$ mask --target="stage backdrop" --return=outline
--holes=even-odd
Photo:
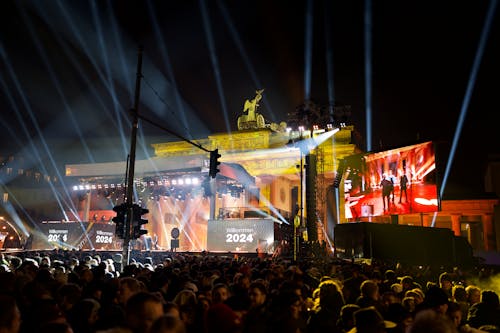
[[[121,249],[122,244],[121,240],[116,238],[115,233],[115,223],[71,222],[58,222],[46,222],[41,224],[39,230],[34,232],[32,236],[31,249],[52,249],[56,248],[67,249],[83,249],[87,250],[91,249],[100,250],[116,250]]]

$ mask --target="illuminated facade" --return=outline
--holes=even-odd
[[[215,201],[215,218],[243,218],[256,207],[274,217],[280,216],[287,221],[292,221],[300,205],[300,150],[289,145],[291,135],[301,135],[274,131],[269,129],[242,130],[231,134],[217,134],[195,142],[209,149],[219,148],[223,165],[240,165],[254,181],[253,183],[221,168],[225,176],[217,178]],[[145,161],[139,161],[136,170],[138,193],[143,195],[142,204],[150,210],[148,229],[150,234],[157,238],[159,248],[169,249],[171,229],[178,226],[182,231],[179,250],[197,251],[206,249],[207,220],[210,216],[210,196],[205,195],[206,186],[208,155],[200,155],[200,150],[185,142],[154,143],[156,168],[147,169]],[[425,213],[369,217],[371,222],[432,226],[450,228],[457,235],[466,236],[475,249],[491,251],[498,249],[495,233],[499,228],[495,210],[498,206],[498,198],[477,200],[444,200],[441,204],[441,211],[434,213]],[[341,223],[353,220],[346,217],[344,205],[336,206],[332,184],[340,160],[357,152],[357,148],[351,143],[352,127],[345,127],[310,152],[316,156],[316,175],[313,192],[316,197],[318,239],[323,240],[327,234],[331,240],[337,212]],[[104,170],[98,165],[75,165],[66,167],[68,175],[78,176],[85,184],[96,184],[109,181],[111,174],[118,175],[124,171],[125,163],[113,163],[103,167],[117,170],[106,176],[91,174],[96,170]],[[85,199],[79,206],[89,208],[80,210],[80,217],[83,221],[96,214],[114,214],[110,210],[96,211]],[[192,185],[188,191],[183,191],[178,181],[173,187],[173,179],[196,177],[200,180],[197,186]],[[305,191],[306,183],[303,176],[303,188],[304,226],[308,215]],[[361,217],[357,220],[368,221],[368,217]],[[344,200],[343,194],[339,194],[339,200]]]
[[[335,224],[356,221],[362,221],[443,227],[452,229],[456,235],[466,236],[475,249],[493,251],[499,248],[500,213],[497,198],[473,200],[445,200],[441,202],[441,211],[433,213],[387,214],[379,216],[349,216],[348,196],[333,186],[340,161],[361,152],[352,141],[354,126],[344,126],[339,129],[287,130],[286,124],[264,124],[261,114],[255,113],[260,90],[255,99],[245,103],[246,116],[238,119],[238,131],[231,133],[218,133],[194,142],[208,150],[218,149],[221,156],[220,172],[215,181],[209,182],[209,155],[192,144],[182,141],[153,144],[155,156],[147,160],[137,160],[135,166],[134,201],[149,209],[147,229],[148,249],[171,249],[171,230],[177,227],[180,231],[178,251],[196,251],[207,250],[207,224],[209,219],[241,220],[247,218],[264,217],[279,223],[291,223],[298,218],[300,234],[312,240],[332,240]],[[64,215],[71,221],[89,222],[89,228],[95,228],[96,238],[110,240],[99,245],[88,238],[84,245],[93,249],[120,249],[120,242],[109,231],[114,225],[111,218],[117,214],[111,209],[123,201],[125,196],[124,172],[127,164],[123,162],[66,165],[66,177],[75,184],[72,192],[76,211],[66,211]],[[9,192],[27,209],[40,213],[36,207],[58,211],[56,203],[50,201],[49,196],[30,205],[30,194],[22,187],[11,186]],[[5,166],[1,171],[10,174],[20,171]],[[4,193],[4,203],[10,201],[8,193]],[[344,189],[343,179],[340,189]]]
[[[498,218],[493,215],[499,200],[466,201],[471,205],[480,208],[459,212],[464,205],[457,206],[451,201],[442,202],[441,211],[432,213],[406,211],[402,213],[390,212],[381,215],[373,214],[352,216],[349,204],[352,195],[345,191],[344,180],[336,175],[342,169],[341,161],[361,152],[352,141],[354,126],[344,126],[335,130],[330,126],[326,129],[287,129],[285,123],[275,124],[266,124],[262,115],[257,112],[263,90],[258,90],[254,99],[245,102],[243,111],[248,113],[238,117],[238,131],[230,133],[218,133],[190,143],[184,141],[153,144],[155,157],[146,161],[136,161],[135,174],[135,186],[136,200],[149,210],[147,229],[154,249],[170,249],[172,228],[181,230],[179,251],[198,251],[207,249],[207,223],[209,219],[241,219],[258,216],[270,218],[276,222],[290,224],[298,219],[298,227],[303,239],[326,241],[333,239],[335,224],[356,221],[363,221],[444,227],[452,229],[456,235],[465,235],[476,249],[496,250],[497,246],[494,230],[500,230]],[[80,181],[79,189],[87,191],[80,203],[78,220],[106,220],[115,213],[110,209],[124,198],[124,185],[118,182],[125,169],[125,162],[82,165],[69,165],[66,169],[66,176],[77,177]],[[221,156],[220,176],[211,182],[208,174],[209,156],[197,147],[201,147],[210,151],[217,149]],[[334,186],[336,176],[343,181],[339,188]],[[399,150],[396,155],[402,156]]]

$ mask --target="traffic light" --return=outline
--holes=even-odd
[[[125,227],[127,211],[127,206],[126,202],[116,206],[112,209],[118,214],[116,216],[112,218],[112,221],[116,224],[115,235],[119,238],[124,239],[125,237]]]
[[[142,215],[150,213],[148,209],[143,208],[137,204],[134,204],[132,208],[133,208],[132,230],[132,239],[135,239],[140,238],[141,235],[147,234],[148,230],[142,229],[142,225],[147,224],[148,220],[142,218]]]
[[[221,170],[218,169],[219,164],[220,166],[220,161],[217,160],[222,156],[218,153],[218,149],[214,149],[216,150],[210,151],[210,157],[209,174],[211,178],[216,178],[217,173]]]

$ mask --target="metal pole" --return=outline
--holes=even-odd
[[[302,148],[300,148],[300,202],[300,224],[299,229],[295,228],[296,232],[295,234],[296,240],[296,256],[298,257],[300,253],[300,231],[304,226],[304,215],[303,210],[304,200],[303,193],[304,189],[303,182],[303,157]],[[301,135],[301,140],[302,138],[302,133]]]
[[[296,263],[297,261],[297,226],[296,228],[295,223],[294,221],[293,234],[293,262]]]
[[[135,162],[136,152],[136,147],[138,124],[138,110],[140,98],[140,88],[142,73],[141,75],[142,65],[142,53],[143,49],[139,45],[138,52],[138,58],[136,76],[136,82],[134,104],[132,111],[132,131],[131,135],[130,158],[127,182],[127,191],[126,200],[128,208],[125,225],[125,233],[123,243],[123,254],[122,269],[130,263],[130,258],[129,247],[131,228],[133,215],[132,212],[132,208],[134,185]]]

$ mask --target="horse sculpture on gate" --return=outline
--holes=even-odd
[[[239,116],[238,119],[238,130],[251,129],[265,128],[266,126],[264,118],[262,115],[256,112],[258,105],[259,107],[259,102],[262,98],[263,89],[256,91],[256,95],[254,99],[250,101],[248,100],[245,101],[244,108],[243,112],[248,112],[248,114]]]

